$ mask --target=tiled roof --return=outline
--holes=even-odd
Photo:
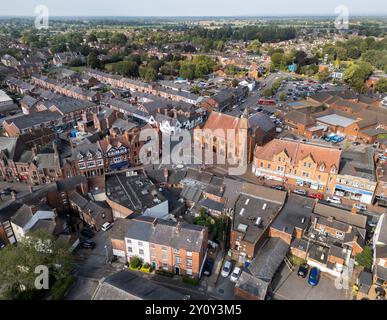
[[[293,165],[297,165],[303,160],[310,155],[317,164],[325,164],[325,172],[329,172],[333,166],[338,170],[340,163],[341,151],[338,149],[329,148],[315,145],[307,144],[296,141],[275,139],[268,143],[262,147],[256,147],[255,152],[255,157],[259,159],[271,161],[274,155],[276,155],[284,151],[291,159]]]

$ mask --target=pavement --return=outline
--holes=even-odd
[[[334,280],[322,273],[320,280],[317,286],[313,287],[308,284],[307,278],[298,277],[296,268],[292,271],[283,264],[281,268],[274,278],[271,285],[272,286],[273,298],[276,300],[350,300],[351,289],[347,290],[339,290],[335,287]]]

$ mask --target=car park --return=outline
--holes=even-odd
[[[315,268],[312,268],[309,274],[308,281],[309,284],[314,287],[318,285],[320,277],[320,270],[318,268],[314,267]]]
[[[226,261],[223,266],[221,273],[222,277],[226,278],[228,277],[230,273],[232,268],[232,264],[231,261]]]
[[[333,196],[332,197],[328,197],[327,200],[329,202],[335,204],[341,204],[341,199],[337,197]]]
[[[300,189],[296,189],[292,192],[299,195],[305,196],[307,195],[307,191]]]
[[[235,283],[237,282],[239,278],[242,271],[241,268],[237,267],[235,267],[231,275],[230,280]]]
[[[310,267],[306,264],[302,264],[301,266],[300,264],[297,274],[299,277],[306,278],[308,274],[309,268]]]

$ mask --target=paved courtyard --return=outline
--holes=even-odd
[[[336,289],[333,280],[322,274],[319,283],[316,287],[313,287],[308,284],[307,278],[302,278],[297,276],[297,267],[294,271],[290,271],[286,266],[282,266],[280,270],[275,277],[272,283],[272,286],[274,295],[274,299],[279,300],[348,300],[349,298],[350,291]]]

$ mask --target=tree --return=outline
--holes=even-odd
[[[124,45],[126,44],[128,40],[126,36],[122,33],[115,32],[112,36],[111,39],[111,43],[117,45]]]
[[[330,76],[330,72],[329,69],[325,69],[321,71],[317,74],[318,79],[321,81],[326,81],[328,80]]]
[[[191,63],[187,62],[183,62],[180,69],[180,76],[184,78],[189,80],[193,80],[195,77],[195,65]]]
[[[233,79],[232,82],[232,87],[235,87],[233,88],[238,87],[239,83],[240,82],[236,79]]]
[[[92,52],[88,55],[87,60],[87,66],[91,68],[98,68],[100,66],[100,62],[96,53],[94,52]]]
[[[373,252],[371,248],[367,246],[366,246],[363,251],[362,253],[356,255],[355,258],[356,262],[360,265],[367,269],[371,269],[373,264]]]
[[[271,62],[274,68],[280,68],[282,64],[284,56],[284,54],[283,53],[275,52],[271,57]]]
[[[91,43],[96,42],[98,41],[97,37],[94,33],[90,33],[87,37],[86,39],[86,43]]]
[[[259,40],[253,40],[247,47],[247,49],[248,51],[253,53],[256,54],[260,53],[261,44]]]
[[[273,95],[273,91],[272,88],[266,88],[262,93],[263,96],[267,98],[270,97],[274,96]]]
[[[343,79],[347,82],[350,86],[358,91],[364,91],[365,86],[364,85],[366,79],[372,74],[373,70],[372,65],[367,62],[361,61],[357,61],[359,62],[354,63],[351,65],[345,70]]]
[[[387,93],[387,79],[380,79],[376,84],[375,88],[377,92],[382,93]]]
[[[54,239],[53,236],[41,230],[30,232],[29,234],[14,246],[10,245],[0,250],[0,259],[1,263],[0,274],[0,287],[5,288],[5,294],[8,299],[12,299],[29,296],[31,297],[38,292],[35,286],[35,281],[38,274],[34,272],[38,266],[45,266],[48,268],[50,279],[49,287],[51,287],[51,281],[57,281],[64,279],[70,275],[71,267],[71,256],[68,243]]]
[[[281,92],[279,96],[280,101],[285,101],[286,99],[286,93],[285,92]]]
[[[146,68],[146,71],[144,76],[144,80],[148,82],[152,82],[157,80],[157,75],[158,75],[155,69],[151,68]]]
[[[139,69],[137,63],[136,63],[133,61],[121,61],[114,64],[113,71],[121,75],[125,76],[134,77],[138,76],[138,71]]]

